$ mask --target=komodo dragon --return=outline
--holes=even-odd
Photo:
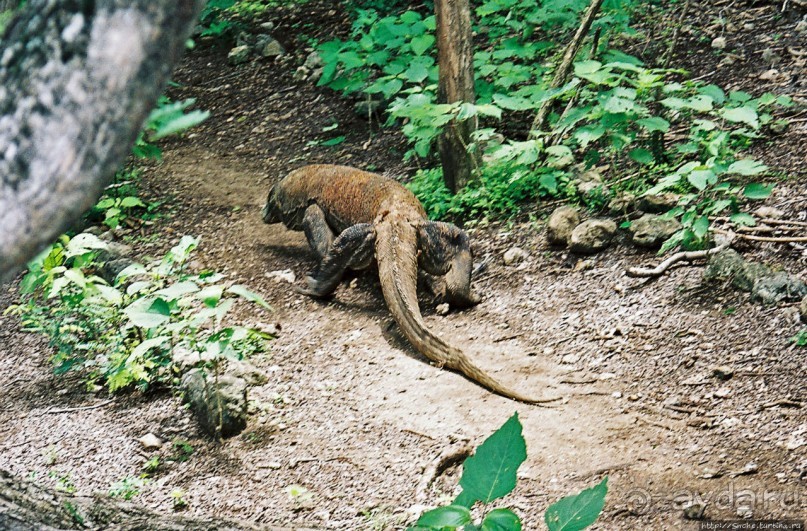
[[[265,223],[282,223],[291,230],[302,230],[320,261],[314,273],[307,278],[308,289],[298,289],[302,293],[317,297],[327,296],[335,290],[347,268],[360,269],[368,267],[376,258],[383,295],[391,313],[406,337],[418,351],[439,366],[456,370],[497,394],[527,403],[542,403],[552,400],[531,398],[507,388],[478,367],[460,350],[448,344],[427,329],[419,309],[416,291],[418,265],[431,275],[445,275],[447,301],[456,306],[466,307],[479,303],[479,298],[471,292],[472,255],[467,234],[452,224],[429,221],[421,204],[411,192],[392,179],[346,166],[330,165],[309,165],[291,172],[270,190],[262,215]]]

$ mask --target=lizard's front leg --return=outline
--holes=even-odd
[[[306,210],[302,222],[302,227],[310,247],[316,253],[320,262],[324,259],[332,245],[335,236],[333,231],[327,222],[323,211],[317,204],[312,204]]]
[[[446,284],[445,295],[447,302],[458,307],[468,307],[480,303],[480,297],[471,291],[471,276],[473,261],[470,245],[470,240],[467,233],[450,223],[437,222],[425,222],[418,229],[418,246],[420,250],[419,266],[431,275],[444,275]]]
[[[357,224],[343,231],[333,242],[314,273],[306,278],[308,289],[297,289],[301,293],[317,297],[324,297],[330,295],[336,288],[344,273],[347,268],[360,269],[367,267],[373,259],[376,235],[372,224]]]

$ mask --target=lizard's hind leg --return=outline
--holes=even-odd
[[[445,299],[452,305],[459,307],[465,307],[472,306],[480,302],[480,297],[471,291],[471,275],[473,264],[473,259],[470,246],[470,240],[467,233],[450,223],[436,222],[426,222],[419,226],[418,231],[419,263],[420,267],[431,275],[445,275]]]
[[[373,224],[357,224],[346,229],[335,239],[314,273],[306,278],[308,289],[297,289],[301,293],[317,297],[324,297],[330,295],[337,287],[346,269],[361,269],[369,266],[373,258],[376,236]]]

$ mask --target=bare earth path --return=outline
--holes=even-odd
[[[280,323],[282,330],[267,356],[253,361],[268,374],[268,383],[251,390],[254,414],[245,433],[218,446],[202,438],[178,399],[165,393],[109,397],[87,393],[77,377],[54,377],[47,361],[49,350],[40,338],[19,332],[14,318],[0,317],[0,467],[51,486],[66,478],[82,493],[105,492],[113,482],[137,473],[150,456],[135,440],[146,433],[189,441],[196,451],[187,461],[167,463],[135,500],[170,512],[172,489],[183,489],[191,514],[216,514],[292,528],[351,529],[398,529],[425,507],[450,500],[459,475],[454,467],[425,491],[419,488],[426,466],[446,451],[466,444],[477,445],[517,410],[529,449],[516,492],[501,502],[522,514],[526,529],[541,529],[542,513],[551,502],[610,476],[606,510],[596,529],[697,529],[697,523],[682,518],[687,502],[705,503],[707,517],[807,518],[807,397],[804,390],[805,354],[788,342],[799,328],[795,306],[762,307],[724,286],[703,284],[699,268],[679,268],[651,282],[624,277],[625,267],[653,259],[622,244],[583,263],[547,246],[539,227],[528,223],[473,230],[475,256],[491,258],[489,267],[474,283],[485,299],[476,309],[439,316],[425,294],[421,300],[427,324],[504,382],[525,392],[564,397],[555,408],[529,407],[491,394],[458,375],[432,367],[403,340],[389,316],[372,272],[351,277],[328,303],[294,294],[289,283],[266,274],[289,269],[299,277],[314,264],[301,234],[262,224],[258,214],[270,185],[289,170],[309,162],[346,163],[398,176],[412,171],[399,165],[402,141],[392,132],[369,131],[336,96],[291,79],[291,68],[255,62],[215,77],[203,65],[226,50],[197,51],[178,74],[183,97],[193,96],[215,114],[201,130],[168,146],[163,163],[146,169],[143,184],[152,198],[172,198],[173,215],[152,226],[160,241],[140,247],[154,256],[185,234],[202,236],[194,267],[218,270],[260,292],[277,310],[273,313],[243,307],[237,317],[245,323]],[[807,194],[804,175],[779,187],[771,203],[783,205],[789,215],[804,214],[805,205],[788,201]],[[793,249],[770,247],[766,259],[803,275],[807,258]],[[334,120],[349,140],[336,150],[306,144]],[[515,244],[529,251],[531,257],[521,265],[505,266],[500,255]],[[712,377],[713,366],[730,365],[736,374],[726,382]],[[291,484],[307,488],[312,498],[289,496]],[[2,307],[14,301],[14,290],[0,298]]]

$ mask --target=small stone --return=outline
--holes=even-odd
[[[726,381],[732,378],[734,374],[734,368],[727,366],[716,366],[712,368],[712,373],[714,377],[722,381]]]
[[[580,359],[580,356],[577,354],[567,354],[563,356],[561,360],[561,364],[573,364],[577,363]]]
[[[444,316],[448,314],[450,309],[449,304],[447,303],[442,303],[436,306],[436,313],[439,315]]]
[[[623,394],[621,392],[617,391],[616,391],[611,394],[611,395],[613,398],[618,399],[622,398]]]
[[[586,171],[577,177],[576,182],[576,187],[579,194],[583,196],[590,196],[598,189],[603,189],[603,180],[601,175],[598,171],[591,169]]]
[[[614,215],[624,214],[635,209],[636,203],[636,198],[635,194],[624,192],[611,199],[608,205],[609,212]]]
[[[273,22],[269,21],[260,24],[260,27],[264,30],[268,32],[270,32],[275,29],[275,25]]]
[[[761,218],[780,219],[784,217],[784,212],[781,210],[773,207],[767,206],[761,206],[754,211],[756,215]]]
[[[743,24],[743,29],[747,31],[751,31],[755,28],[755,24],[750,22],[747,22]]]
[[[321,55],[316,51],[312,51],[306,58],[303,64],[303,66],[311,70],[318,68],[323,66],[323,61]]]
[[[163,442],[162,440],[152,433],[149,433],[138,439],[138,441],[144,449],[149,450],[159,449],[162,446]]]
[[[703,520],[706,508],[704,504],[691,502],[683,508],[683,515],[685,519],[690,520]]]
[[[711,46],[712,48],[720,50],[725,49],[727,45],[727,40],[723,37],[717,37],[712,41]]]
[[[292,284],[296,281],[296,277],[295,273],[291,270],[287,269],[288,270],[278,270],[270,272],[266,272],[265,275],[268,278],[273,279],[277,282],[284,281],[288,283]]]
[[[284,54],[285,51],[280,43],[276,40],[271,38],[267,42],[263,42],[258,49],[258,53],[265,58],[276,57]]]
[[[268,379],[267,375],[250,362],[243,360],[228,359],[226,370],[226,374],[243,379],[251,386],[259,386],[267,383]]]
[[[801,20],[795,27],[795,31],[801,33],[807,32],[807,20]]]
[[[503,258],[505,265],[509,265],[508,266],[520,263],[527,259],[528,253],[519,247],[512,247],[503,254]]]
[[[776,69],[769,69],[764,72],[758,76],[759,79],[765,81],[770,81],[775,80],[779,73],[780,72]]]
[[[616,378],[616,374],[611,372],[604,372],[599,375],[598,379],[602,381],[609,380]]]
[[[788,301],[798,301],[807,295],[807,285],[796,277],[785,272],[780,271],[768,276],[762,276],[755,281],[751,290],[751,299],[760,301],[764,304],[773,304],[783,300]]]
[[[732,393],[731,389],[725,387],[721,387],[721,388],[715,391],[714,394],[715,397],[722,399],[728,398]]]
[[[807,323],[807,296],[805,296],[802,300],[799,307],[799,315],[802,322]]]
[[[572,232],[569,238],[569,244],[571,252],[582,254],[590,254],[601,250],[608,246],[616,233],[617,229],[617,225],[614,221],[606,219],[592,219],[584,222],[577,226]]]
[[[304,81],[309,76],[310,72],[305,66],[299,66],[295,71],[292,78],[298,81]]]
[[[574,229],[580,222],[580,215],[576,208],[565,206],[554,209],[547,222],[547,239],[551,245],[566,245],[571,234]]]
[[[627,396],[627,400],[633,402],[634,402],[638,401],[640,398],[639,396],[635,394],[632,394]]]
[[[637,220],[631,223],[632,242],[636,245],[641,247],[652,248],[658,247],[681,228],[681,224],[676,218],[667,218],[654,214],[645,214]]]
[[[230,65],[236,65],[244,63],[249,59],[250,53],[250,47],[246,45],[243,45],[232,48],[228,54],[228,61]]]
[[[654,213],[658,214],[667,212],[676,206],[680,199],[680,195],[670,192],[666,193],[660,194],[651,194],[640,197],[638,201],[637,208],[641,211],[647,213]]]

